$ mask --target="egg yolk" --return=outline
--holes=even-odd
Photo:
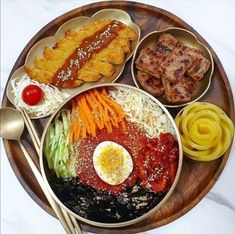
[[[98,159],[98,163],[102,171],[103,171],[108,174],[110,174],[114,172],[115,171],[117,171],[122,168],[122,167],[124,163],[124,154],[122,150],[112,145],[111,145],[104,147],[100,154]]]

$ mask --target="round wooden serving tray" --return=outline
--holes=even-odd
[[[171,26],[181,27],[191,31],[209,48],[214,58],[215,66],[211,87],[206,94],[200,101],[212,102],[224,110],[234,123],[235,120],[233,97],[229,82],[222,66],[216,54],[207,42],[192,28],[178,17],[164,10],[155,7],[133,2],[119,1],[111,1],[109,2],[101,2],[88,5],[71,11],[55,19],[48,24],[37,33],[26,46],[15,63],[10,75],[19,67],[23,65],[27,54],[30,49],[36,42],[44,37],[53,35],[60,26],[66,21],[75,17],[83,15],[90,16],[101,9],[108,8],[116,8],[124,10],[130,15],[133,21],[141,27],[141,38],[148,33],[154,30],[161,30]],[[193,161],[185,157],[183,163],[182,173],[177,186],[171,197],[155,214],[141,222],[134,225],[123,228],[112,229],[112,233],[134,233],[149,230],[169,223],[182,216],[190,210],[209,192],[221,173],[226,163],[229,156],[230,148],[224,156],[214,161],[203,163]],[[9,161],[17,177],[24,188],[33,199],[46,211],[52,215],[54,214],[35,179],[22,154],[18,145],[13,141],[4,140],[4,144]],[[130,60],[126,65],[125,70],[117,82],[134,85],[131,75]],[[31,155],[36,159],[36,154],[29,136],[25,131],[22,138],[23,143]],[[100,233],[110,233],[108,229],[93,227],[86,224],[82,224],[82,230]],[[35,125],[40,135],[48,119],[41,119],[39,120],[34,120]],[[10,102],[6,99],[6,92],[4,95],[2,106],[11,106]],[[175,116],[180,109],[169,109],[170,113]]]

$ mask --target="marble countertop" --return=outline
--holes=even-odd
[[[1,98],[10,72],[17,58],[26,44],[43,26],[56,17],[68,11],[83,5],[94,2],[89,0],[84,1],[66,0],[2,0],[1,15]],[[232,88],[233,94],[235,94],[235,68],[234,64],[235,58],[235,1],[190,1],[182,0],[168,1],[170,0],[154,1],[141,1],[167,10],[175,14],[184,20],[200,33],[214,49],[221,61],[228,77]],[[146,232],[148,234],[152,233],[171,234],[180,233],[205,234],[209,233],[218,234],[224,233],[229,234],[235,233],[235,183],[232,178],[235,176],[235,143],[233,143],[229,159],[225,168],[215,185],[207,195],[196,207],[179,219],[165,226]],[[20,184],[15,176],[6,156],[4,148],[1,140],[1,229],[2,233],[11,234],[38,234],[45,233],[56,234],[65,233],[58,221],[43,210],[33,201]]]

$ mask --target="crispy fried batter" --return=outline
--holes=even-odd
[[[68,30],[65,34],[65,38],[66,38],[75,42],[78,44],[80,44],[84,38],[90,37],[91,36],[97,31],[101,29],[105,26],[109,24],[113,20],[107,19],[102,19],[104,20],[95,21],[85,25],[78,30]]]
[[[50,72],[41,70],[42,69],[33,68],[29,66],[25,65],[24,68],[26,72],[32,79],[36,80],[41,83],[50,84],[53,82],[53,76],[54,74]]]
[[[104,49],[97,54],[95,54],[93,55],[93,59],[100,61],[107,62],[113,64],[119,65],[123,64],[123,63],[125,59],[125,54],[123,50],[119,48],[119,49],[117,48],[114,50],[107,47],[107,48]]]
[[[45,47],[43,55],[46,59],[51,60],[55,60],[62,59],[66,60],[66,59],[69,55],[70,54],[66,51],[63,51],[59,49],[55,49],[47,47]]]
[[[130,28],[125,25],[124,26],[120,31],[119,29],[118,35],[120,38],[127,39],[131,41],[136,41],[138,37],[136,33]]]
[[[106,77],[111,77],[115,71],[116,70],[114,65],[112,65],[112,64],[100,61],[91,59],[91,60],[88,61],[83,67],[84,69],[93,71],[101,74]]]
[[[108,47],[108,48],[113,49],[121,48],[123,52],[127,53],[128,55],[131,51],[131,47],[130,42],[128,39],[125,39],[118,37],[116,38],[112,41]]]
[[[57,72],[65,63],[67,59],[74,51],[84,40],[84,39],[93,35],[104,27],[113,21],[110,19],[105,19],[101,20],[97,20],[89,23],[77,30],[68,30],[63,38],[60,38],[52,48],[45,47],[43,57],[36,57],[33,66],[26,65],[24,68],[31,78],[43,83],[53,83],[53,77]],[[93,59],[91,59],[85,63],[83,67],[78,70],[78,82],[75,82],[75,86],[81,85],[83,81],[88,82],[98,81],[102,76],[109,77],[113,75],[115,71],[115,67],[114,65],[118,64],[119,65],[124,63],[125,59],[125,55],[131,52],[131,48],[130,41],[137,40],[137,35],[130,28],[123,24],[117,36],[107,47],[102,49],[99,53],[93,55]]]
[[[130,43],[128,39],[123,39],[119,37],[117,38],[116,38],[104,49],[98,53],[93,55],[93,59],[101,61],[119,65],[124,63],[126,53],[130,53],[131,49],[130,47]]]
[[[92,82],[100,80],[102,76],[101,74],[91,71],[90,71],[82,68],[78,70],[78,77],[79,79],[84,81],[87,82]]]
[[[49,60],[44,57],[36,57],[34,63],[35,67],[42,70],[50,72],[52,72],[54,75],[55,73],[60,67],[61,66],[64,64],[59,60]]]

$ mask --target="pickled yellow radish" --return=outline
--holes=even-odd
[[[225,114],[223,110],[216,106],[212,104],[203,102],[197,102],[187,106],[176,116],[175,121],[180,133],[182,141],[184,153],[189,157],[195,160],[202,161],[208,161],[213,160],[221,156],[226,152],[230,145],[232,141],[234,134],[234,125],[229,117]]]

